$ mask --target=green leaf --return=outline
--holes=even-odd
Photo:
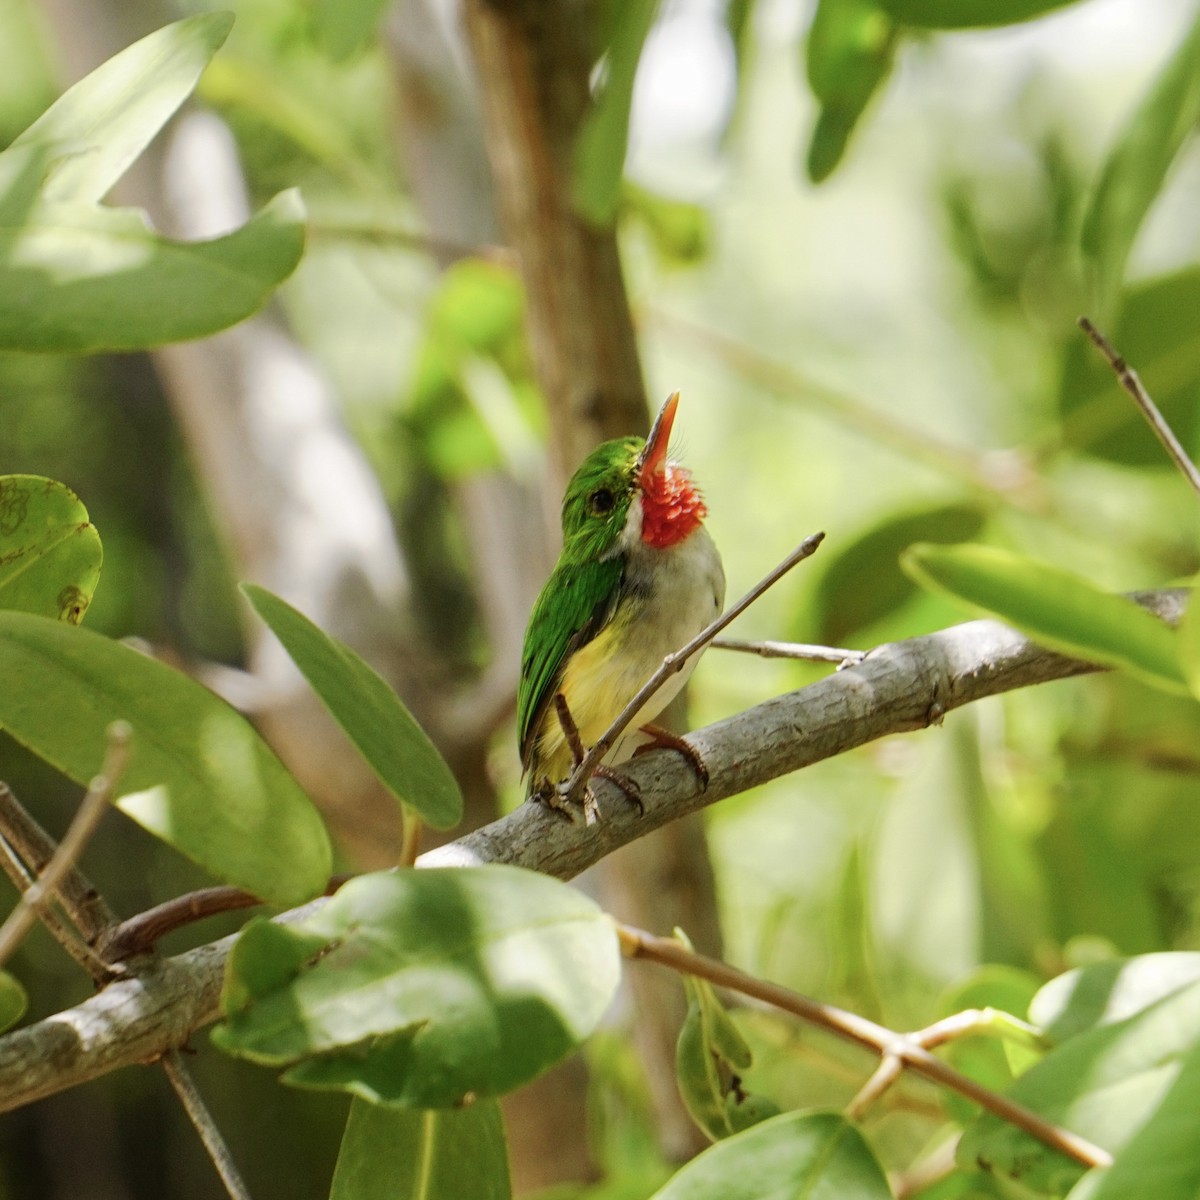
[[[0,970],[0,1032],[7,1030],[19,1021],[28,1008],[28,996],[23,986],[16,978],[6,971]]]
[[[1077,2],[1079,0],[880,0],[881,5],[900,24],[922,28],[949,29],[982,28],[1021,23]]]
[[[197,682],[126,645],[73,626],[24,613],[0,611],[0,725],[25,746],[82,785],[98,772],[105,750],[105,731],[112,721],[123,719],[133,727],[131,759],[120,781],[119,807],[150,831],[222,879],[277,904],[292,905],[323,891],[331,870],[331,850],[321,817],[294,779],[244,718]]]
[[[257,1062],[292,1067],[284,1079],[297,1085],[348,1090],[368,1100],[413,1107],[459,1107],[467,1098],[496,1096],[534,1078],[567,1055],[592,1031],[610,1002],[618,981],[619,959],[613,924],[587,897],[554,879],[514,868],[494,866],[468,869],[414,870],[363,876],[351,881],[304,923],[264,932],[265,922],[250,925],[239,939],[229,963],[224,1009],[227,1019],[212,1035],[222,1049]],[[314,938],[325,940],[314,953]]]
[[[1178,627],[1180,644],[1180,656],[1182,669],[1193,696],[1200,700],[1200,603],[1195,602],[1195,592],[1196,580],[1192,580],[1193,591]]]
[[[299,262],[304,247],[304,210],[297,191],[280,193],[242,228],[220,238],[190,243],[169,240],[151,231],[140,212],[73,203],[41,203],[21,227],[0,227],[0,349],[70,353],[137,349],[209,335],[236,323],[258,310]]]
[[[621,0],[614,15],[613,34],[605,55],[603,81],[582,122],[574,149],[571,188],[572,202],[577,212],[596,227],[608,227],[613,223],[617,210],[628,140],[628,131],[634,84],[639,60],[658,7],[658,0]]]
[[[63,484],[37,475],[0,475],[0,608],[34,613],[78,624],[89,606],[98,580],[103,556],[99,536],[77,496]]]
[[[1175,991],[1124,1020],[1097,1026],[1063,1043],[1022,1076],[1007,1093],[1014,1100],[1117,1155],[1170,1094],[1200,1035],[1200,984],[1191,984]],[[1083,1173],[1083,1167],[1002,1119],[986,1112],[963,1134],[957,1157],[962,1166],[979,1166],[1016,1179],[1034,1190],[1060,1195],[1069,1190]]]
[[[1200,270],[1194,268],[1138,285],[1127,292],[1113,327],[1105,330],[1128,362],[1132,363],[1160,411],[1185,446],[1195,445],[1200,432],[1200,408],[1194,401],[1200,381],[1200,342],[1189,314],[1200,309]],[[1110,369],[1087,339],[1080,335],[1070,340],[1064,360],[1060,391],[1063,442],[1120,464],[1170,467],[1162,447]]]
[[[1200,980],[1200,953],[1163,952],[1109,960],[1068,971],[1045,984],[1032,999],[1029,1006],[1030,1020],[1042,1029],[1052,1041],[1061,1042],[1094,1027],[1124,1020],[1184,986]]]
[[[70,89],[12,143],[10,149],[36,145],[48,145],[55,158],[46,176],[43,194],[50,201],[99,202],[193,90],[203,70],[225,40],[233,24],[233,15],[225,11],[196,15],[159,29],[111,58]]]
[[[380,19],[387,6],[387,0],[313,0],[311,7],[311,18],[316,41],[334,62],[344,61],[360,51],[373,36]]]
[[[1127,598],[1102,591],[1070,571],[993,547],[974,545],[944,547],[922,544],[911,547],[902,558],[902,567],[923,585],[949,594],[1003,619],[1052,650],[1102,665],[1123,667],[1150,684],[1177,693],[1186,689],[1179,661],[1177,632]]]
[[[891,1192],[881,1168],[859,1131],[839,1114],[793,1112],[769,1119],[736,1136],[718,1142],[683,1167],[664,1187],[654,1194],[653,1200],[847,1200],[890,1200]]]
[[[427,823],[439,829],[449,829],[462,818],[462,796],[454,776],[436,748],[384,679],[349,647],[325,633],[292,606],[262,587],[243,583],[240,587],[260,617],[273,631],[333,717],[356,746],[384,786],[402,803],[413,809]]]
[[[494,1102],[478,1102],[460,1110],[429,1110],[417,1112],[372,1105],[356,1098],[352,1103],[333,1180],[329,1200],[511,1200],[506,1141],[500,1110]]]
[[[1106,162],[1081,231],[1081,244],[1094,269],[1100,311],[1108,310],[1119,289],[1127,257],[1140,227],[1161,190],[1168,171],[1186,141],[1190,139],[1200,118],[1200,19],[1199,15],[1127,124]]]
[[[895,611],[917,590],[914,582],[899,566],[900,553],[916,542],[950,543],[968,540],[978,535],[986,519],[978,509],[966,504],[945,504],[888,517],[847,543],[842,543],[833,558],[828,561],[816,587],[814,603],[818,623],[816,636],[831,645],[841,645],[853,635]]]
[[[871,98],[891,71],[899,28],[877,0],[818,0],[806,45],[807,76],[811,90],[821,106],[808,151],[807,166],[809,178],[816,184],[828,177],[843,157],[849,138]]]

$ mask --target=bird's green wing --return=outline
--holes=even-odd
[[[605,560],[591,560],[581,564],[560,561],[538,597],[526,632],[518,696],[518,733],[522,766],[528,770],[535,734],[560,682],[568,660],[577,649],[593,639],[611,620],[616,607],[624,569],[623,556],[617,555]]]

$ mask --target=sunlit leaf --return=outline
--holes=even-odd
[[[605,53],[601,84],[577,135],[572,164],[571,196],[575,209],[587,220],[598,227],[611,225],[616,215],[628,140],[628,131],[634,84],[639,60],[658,7],[658,0],[618,0],[612,28],[613,35]]]
[[[916,542],[956,543],[975,537],[982,529],[986,516],[975,506],[955,503],[889,516],[852,540],[840,542],[832,558],[828,558],[815,590],[814,607],[819,622],[814,636],[832,645],[842,645],[855,634],[898,609],[916,590],[917,585],[899,566],[900,553]]]
[[[0,609],[30,612],[79,624],[88,608],[99,577],[103,555],[99,536],[79,498],[65,485],[36,475],[0,476]]]
[[[45,180],[44,197],[56,201],[99,202],[193,90],[202,72],[226,38],[234,22],[231,12],[215,12],[196,15],[160,28],[105,62],[66,92],[41,117],[14,141],[9,149],[41,144],[50,148],[55,159]]]
[[[1124,1020],[1094,1027],[1062,1043],[1016,1081],[1007,1094],[1013,1099],[1117,1156],[1144,1123],[1169,1099],[1200,1035],[1200,983],[1180,988]],[[1070,1189],[1083,1173],[1083,1167],[1015,1126],[987,1112],[965,1131],[957,1153],[960,1164],[986,1167],[996,1173],[1020,1179],[1025,1186],[1060,1196]],[[1195,1083],[1185,1082],[1185,1091],[1194,1098]]]
[[[1100,312],[1109,308],[1120,284],[1126,260],[1144,218],[1161,192],[1164,179],[1183,145],[1192,137],[1200,116],[1200,19],[1199,15],[1135,112],[1108,157],[1082,229],[1082,247],[1093,265]]]
[[[898,23],[916,27],[950,29],[989,27],[1020,23],[1079,2],[1079,0],[880,0],[881,4]]]
[[[358,877],[302,924],[268,929],[266,921],[246,928],[230,959],[224,1006],[227,1020],[213,1034],[224,1050],[262,1063],[292,1067],[284,1079],[303,1086],[344,1089],[371,1101],[418,1107],[457,1107],[470,1097],[493,1097],[532,1079],[566,1056],[591,1032],[609,1004],[618,980],[618,948],[612,922],[578,891],[549,877],[508,867],[407,871]]]
[[[1193,696],[1200,699],[1200,603],[1195,602],[1195,591],[1196,581],[1192,580],[1193,592],[1179,625],[1181,666]]]
[[[460,1110],[432,1110],[416,1111],[373,1105],[357,1098],[352,1103],[333,1180],[329,1200],[509,1200],[511,1194],[505,1137],[499,1106],[493,1102],[476,1102]]]
[[[1124,1020],[1184,986],[1200,981],[1200,952],[1163,952],[1109,960],[1065,972],[1044,985],[1030,1001],[1029,1019],[1044,1031],[1049,1038],[1060,1042],[1096,1026]]]
[[[462,797],[455,778],[434,745],[384,679],[350,648],[327,634],[289,604],[261,587],[245,584],[241,588],[260,617],[272,629],[321,700],[387,789],[434,828],[448,829],[462,818]]]
[[[1179,693],[1186,688],[1179,662],[1177,632],[1125,597],[1105,592],[1070,571],[993,547],[974,545],[946,547],[923,544],[912,547],[901,560],[905,570],[921,582],[1002,618],[1050,649],[1102,665],[1123,667],[1155,686]]]
[[[891,69],[899,28],[877,0],[819,0],[806,43],[807,76],[811,90],[821,107],[809,146],[807,161],[808,178],[819,183],[830,175],[843,156],[850,137],[872,96],[886,79]]]
[[[138,349],[208,335],[234,324],[257,311],[298,264],[304,247],[304,210],[297,191],[282,192],[244,226],[225,236],[201,242],[175,242],[152,232],[140,212],[73,203],[40,203],[20,228],[0,228],[0,349],[69,353]]]
[[[108,724],[121,718],[132,726],[132,757],[120,781],[118,806],[149,830],[222,879],[279,904],[295,904],[322,891],[331,871],[331,849],[322,821],[307,796],[247,721],[219,698],[183,674],[123,644],[68,624],[24,613],[0,611],[0,727],[74,781],[85,785],[101,768]]]
[[[797,1200],[801,1197],[822,1200],[889,1200],[892,1194],[882,1170],[859,1130],[839,1114],[792,1112],[769,1119],[744,1132],[716,1143],[682,1168],[664,1187],[654,1194],[653,1200]]]

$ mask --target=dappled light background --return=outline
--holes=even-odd
[[[828,532],[822,551],[741,617],[731,635],[866,647],[951,625],[971,614],[906,582],[896,558],[909,542],[977,540],[1026,551],[1120,592],[1178,582],[1199,569],[1197,503],[1074,327],[1082,312],[1112,331],[1197,453],[1200,157],[1186,148],[1132,248],[1123,295],[1100,301],[1079,246],[1081,221],[1113,141],[1196,15],[1188,0],[1084,0],[1018,28],[905,36],[893,71],[828,180],[814,186],[804,167],[817,108],[804,79],[808,0],[759,0],[739,31],[718,0],[664,0],[637,82],[621,227],[623,261],[652,404],[680,389],[675,447],[702,486],[734,599],[811,531]],[[346,870],[395,860],[395,816],[315,715],[235,590],[242,577],[276,588],[366,656],[393,682],[460,774],[476,824],[522,798],[511,711],[524,619],[554,553],[560,488],[522,322],[524,299],[493,217],[467,55],[452,4],[399,0],[382,14],[381,36],[345,46],[325,6],[290,0],[232,0],[238,21],[189,107],[119,190],[162,225],[198,236],[221,203],[254,212],[281,188],[300,186],[311,222],[305,259],[265,314],[208,343],[144,356],[0,356],[0,471],[51,475],[79,493],[104,539],[105,566],[88,623],[109,635],[137,638],[257,715],[329,817]],[[1114,675],[1062,682],[979,704],[918,735],[894,738],[726,802],[706,813],[726,956],[743,968],[905,1029],[959,1008],[981,964],[1001,964],[1015,996],[1068,965],[1115,953],[1200,948],[1195,707]],[[157,1072],[130,1070],[0,1120],[0,1198],[209,1198],[218,1185]],[[217,1055],[200,1032],[195,1070],[257,1198],[326,1196],[345,1102],[279,1087],[267,1072]],[[0,9],[0,143],[6,144],[75,79],[135,37],[208,4],[115,0],[11,0]],[[627,1010],[589,1048],[592,1108],[581,1114],[597,1168],[624,1183],[555,1195],[648,1196],[668,1168],[646,1127],[648,1087],[624,1033]],[[786,1105],[847,1102],[866,1070],[858,1056],[755,1011],[741,1021],[770,1064],[747,1082]],[[83,865],[124,915],[208,881],[115,813]],[[690,722],[697,727],[818,678],[828,669],[710,650],[689,685]],[[0,738],[0,775],[56,835],[77,803],[77,791]],[[39,1016],[83,998],[88,987],[47,937],[36,936],[16,963]],[[930,1101],[917,1091],[874,1120],[901,1161],[938,1126]],[[256,432],[232,448],[212,428],[235,395]],[[164,947],[170,951],[228,931],[217,922]]]

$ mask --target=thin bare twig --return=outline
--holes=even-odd
[[[956,1071],[907,1036],[895,1032],[858,1015],[812,999],[747,974],[720,961],[687,950],[675,939],[661,938],[619,923],[617,929],[623,954],[629,958],[644,958],[676,970],[704,978],[716,985],[762,1000],[832,1033],[867,1048],[884,1057],[896,1059],[906,1067],[953,1090],[1086,1167],[1109,1166],[1113,1161],[1110,1153]]]
[[[758,641],[716,637],[710,644],[715,648],[754,654],[764,658],[781,658],[847,665],[858,663],[866,656],[867,651],[810,644],[765,640]]]
[[[825,533],[819,532],[810,536],[741,598],[683,647],[667,656],[657,670],[629,702],[603,735],[593,744],[573,772],[563,793],[564,802],[577,802],[597,766],[649,698],[695,654],[798,563],[811,556],[823,541]]]
[[[1109,341],[1085,315],[1078,318],[1078,324],[1098,349],[1114,372],[1120,385],[1134,401],[1172,460],[1196,492],[1200,495],[1200,472],[1190,458],[1140,380],[1137,373],[1116,350]]]
[[[76,815],[51,859],[31,886],[23,892],[14,910],[0,928],[0,964],[6,961],[35,922],[40,911],[75,864],[109,806],[115,786],[128,761],[132,729],[124,722],[114,722],[107,729],[107,746],[100,774],[93,779]]]
[[[252,1200],[249,1191],[242,1179],[226,1143],[210,1113],[179,1050],[171,1050],[161,1060],[164,1072],[198,1134],[231,1200]]]

